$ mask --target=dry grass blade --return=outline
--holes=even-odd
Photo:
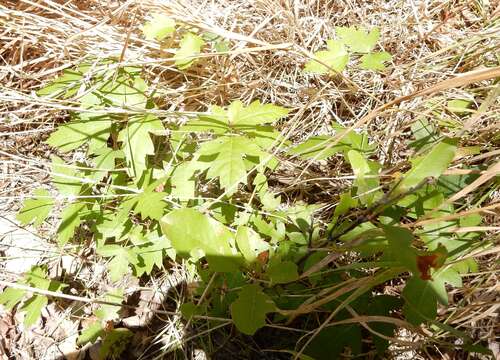
[[[459,75],[453,78],[442,81],[425,89],[417,91],[409,95],[402,96],[386,103],[378,107],[365,116],[358,120],[351,126],[347,129],[334,137],[330,143],[324,149],[326,150],[333,147],[339,143],[348,133],[368,124],[376,117],[392,107],[406,101],[419,97],[425,96],[449,89],[456,88],[474,83],[497,78],[500,77],[500,67],[496,67],[470,71],[470,72]],[[299,175],[296,181],[298,181],[317,158],[317,154],[306,166]]]

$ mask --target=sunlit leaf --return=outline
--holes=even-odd
[[[21,310],[25,312],[24,323],[25,326],[31,326],[40,318],[42,309],[47,305],[48,301],[47,297],[39,295],[35,295],[26,301]]]
[[[83,330],[81,334],[78,338],[77,340],[77,344],[81,346],[86,344],[90,342],[90,343],[94,343],[99,337],[103,337],[105,333],[99,321],[97,321],[89,325],[84,329]]]
[[[23,299],[25,292],[24,290],[13,288],[6,288],[0,295],[0,303],[4,306],[6,310],[10,310],[18,303]]]
[[[67,152],[75,149],[81,146],[90,140],[94,145],[97,143],[103,146],[106,142],[110,135],[111,119],[107,116],[97,116],[84,119],[76,119],[64,124],[58,126],[57,130],[51,134],[49,138],[45,142],[51,146],[56,147],[63,152]]]
[[[228,194],[234,193],[237,189],[237,184],[246,182],[247,167],[244,161],[245,156],[253,156],[262,159],[266,158],[266,153],[262,151],[259,147],[246,137],[240,136],[225,136],[203,143],[197,153],[201,156],[198,161],[207,162],[208,167],[207,178],[219,178],[221,188],[224,188]]]
[[[150,135],[152,132],[164,130],[163,124],[159,119],[152,115],[151,115],[133,117],[128,123],[125,129],[122,130],[119,135],[118,140],[122,142],[122,149],[125,155],[127,162],[129,175],[138,179],[147,168],[146,159],[148,155],[154,155],[154,145]]]
[[[150,218],[151,219],[160,220],[164,213],[164,208],[168,205],[164,200],[166,193],[147,190],[135,197],[137,202],[134,209],[134,213],[140,214],[142,219]]]
[[[95,181],[101,181],[107,174],[109,172],[115,169],[115,163],[117,159],[124,158],[124,153],[119,150],[114,150],[106,146],[103,147],[93,152],[96,157],[92,159],[95,169],[89,177]]]
[[[127,274],[130,272],[129,264],[133,264],[137,262],[137,257],[134,252],[130,249],[118,245],[112,244],[104,245],[96,249],[98,254],[104,257],[112,257],[111,261],[107,265],[109,272],[110,277],[113,282],[120,280]]]
[[[89,70],[89,65],[81,65],[75,69],[65,69],[62,75],[57,78],[47,85],[37,91],[37,96],[43,96],[56,97],[62,94],[65,99],[72,96],[77,92],[81,85],[84,74]]]
[[[173,210],[162,218],[160,222],[163,233],[167,236],[179,256],[190,257],[193,251],[202,251],[206,257],[213,271],[233,271],[237,270],[242,260],[241,255],[237,253],[234,244],[234,238],[232,234],[223,224],[196,210],[191,208],[182,208],[184,209]]]
[[[175,61],[175,64],[179,69],[184,70],[190,67],[196,60],[196,56],[200,53],[201,49],[205,43],[203,39],[199,36],[193,33],[187,32],[183,37],[179,45],[180,46],[176,53],[174,57]]]
[[[384,62],[391,61],[392,57],[388,52],[375,52],[366,54],[361,57],[361,62],[360,66],[362,69],[373,70],[384,70],[385,68]]]
[[[336,145],[332,146],[328,145],[332,142],[333,137],[324,135],[322,136],[314,136],[308,139],[304,142],[299,144],[288,151],[290,154],[297,155],[305,159],[309,159],[313,158],[317,160],[321,160],[326,159],[340,152],[349,149],[348,145],[340,143]]]
[[[194,198],[195,194],[195,188],[196,182],[195,173],[198,169],[198,166],[191,161],[187,163],[183,163],[175,167],[172,174],[170,178],[171,189],[170,192],[171,196],[181,199],[185,201],[188,199]]]
[[[59,246],[64,246],[74,235],[76,228],[81,224],[82,220],[82,216],[86,207],[85,203],[77,202],[69,205],[64,209],[61,215],[61,222],[58,228],[57,233],[58,233],[57,238]]]
[[[52,163],[52,174],[53,183],[60,193],[64,195],[78,195],[82,188],[83,184],[83,180],[81,177],[81,173],[77,170],[75,166],[68,165],[60,158],[54,155],[51,157]]]
[[[380,192],[376,190],[379,186],[379,181],[378,174],[380,167],[380,165],[374,161],[366,160],[360,152],[353,150],[347,152],[347,157],[353,169],[353,171],[356,177],[354,184],[357,188],[357,193],[362,204],[370,205],[380,197]]]
[[[218,106],[211,106],[208,114],[201,115],[195,120],[191,120],[181,128],[182,131],[203,132],[211,131],[216,134],[222,134],[229,132],[233,129],[244,132],[253,137],[259,138],[267,136],[276,139],[277,135],[273,134],[272,129],[260,127],[266,124],[273,123],[279,119],[287,115],[289,111],[282,107],[271,104],[263,104],[258,100],[254,101],[249,105],[245,107],[241,101],[238,100],[233,102],[225,109]]]
[[[29,198],[24,201],[23,206],[17,215],[16,214],[16,219],[19,220],[22,225],[26,225],[34,221],[34,226],[37,227],[41,225],[48,216],[53,206],[53,200],[48,191],[44,189],[36,189],[33,194],[33,198]]]
[[[269,250],[269,245],[266,241],[262,240],[260,236],[255,231],[250,228],[246,226],[239,226],[236,235],[236,243],[239,249],[243,255],[247,263],[251,263],[255,262],[260,254],[265,251]]]
[[[146,93],[148,87],[145,81],[140,76],[141,68],[130,68],[126,67],[118,70],[118,76],[111,78],[99,88],[98,94],[102,104],[103,100],[105,105],[121,108],[126,107],[141,109],[144,109],[148,101]]]
[[[144,24],[142,30],[147,40],[162,40],[173,33],[175,30],[175,20],[165,15],[161,14],[153,14],[152,19]]]
[[[464,99],[452,99],[454,100],[449,100],[447,103],[447,107],[450,112],[460,115],[466,114],[472,112],[470,108],[473,103],[472,101]]]
[[[420,183],[420,182],[429,177],[433,177],[438,178],[443,173],[454,158],[457,147],[457,139],[446,138],[436,145],[425,155],[412,161],[412,167],[403,177],[393,190],[393,193],[398,194],[407,191]]]
[[[310,60],[305,66],[304,70],[307,72],[321,74],[329,73],[334,74],[343,71],[349,61],[349,55],[345,47],[343,42],[338,41],[334,40],[328,40],[327,43],[328,50],[324,51],[319,51],[313,54],[318,61],[314,60]]]
[[[17,283],[19,283],[42,290],[47,290],[57,292],[66,286],[59,282],[48,278],[46,267],[34,266],[27,272],[22,280]],[[30,296],[19,310],[24,312],[24,325],[28,327],[32,325],[40,318],[42,310],[48,303],[47,297],[43,295],[35,293],[34,294],[28,293]],[[12,288],[6,288],[0,295],[0,304],[3,304],[7,309],[11,309],[24,298],[27,292],[23,290]]]
[[[336,33],[340,40],[344,43],[349,47],[351,51],[355,52],[364,53],[369,53],[373,49],[377,42],[380,36],[380,32],[378,28],[375,28],[371,31],[369,33],[362,29],[354,27],[336,27]]]
[[[121,308],[119,305],[103,304],[94,313],[102,322],[116,319],[120,317],[119,312]],[[123,300],[124,293],[123,289],[115,289],[106,293],[103,300],[106,302],[112,303],[121,304]]]

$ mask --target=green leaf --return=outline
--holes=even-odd
[[[415,140],[410,143],[409,146],[414,148],[418,151],[422,150],[433,144],[438,141],[438,134],[437,130],[433,127],[425,117],[421,117],[423,118],[418,118],[412,123],[411,128]]]
[[[334,226],[336,224],[339,217],[345,214],[352,208],[356,207],[358,204],[358,200],[353,198],[349,192],[347,192],[340,195],[338,204],[335,208],[333,217],[330,226]]]
[[[76,343],[80,346],[84,345],[88,343],[94,343],[99,337],[103,337],[105,333],[99,321],[96,321],[83,330],[81,334],[78,338]]]
[[[56,97],[62,94],[64,98],[72,97],[78,90],[82,83],[82,79],[84,74],[88,71],[89,67],[88,65],[81,65],[76,69],[65,69],[62,76],[60,76],[46,86],[40,89],[36,92],[38,96],[43,96]]]
[[[172,197],[180,199],[184,201],[195,197],[195,188],[196,182],[195,177],[195,173],[198,169],[198,164],[193,161],[182,163],[175,167],[172,174],[170,178],[171,189],[170,193]]]
[[[302,143],[289,150],[289,153],[300,156],[305,159],[309,159],[314,158],[318,160],[325,159],[339,152],[345,152],[349,150],[355,150],[364,153],[373,151],[375,146],[368,143],[368,138],[366,133],[357,133],[354,131],[350,131],[338,123],[333,123],[332,126],[336,132],[336,136],[343,135],[342,139],[335,146],[329,146],[330,143],[334,141],[335,137],[326,135],[318,136],[314,136]]]
[[[378,174],[380,167],[380,165],[374,161],[366,160],[360,152],[351,149],[347,154],[347,158],[352,166],[356,178],[353,185],[357,187],[357,193],[359,196],[360,202],[369,206],[381,196],[380,191],[375,191],[379,186],[379,181]]]
[[[0,304],[4,305],[4,306],[6,310],[10,310],[19,302],[23,299],[25,292],[24,290],[13,288],[6,288],[0,295]]]
[[[340,143],[336,145],[328,147],[334,137],[323,135],[325,136],[314,136],[308,139],[304,142],[299,144],[288,151],[290,154],[297,155],[305,159],[312,159],[321,160],[326,159],[340,152],[348,149],[347,145]]]
[[[384,62],[392,61],[392,55],[387,52],[375,52],[366,54],[361,57],[361,61],[360,68],[368,70],[384,70],[385,68]]]
[[[238,330],[247,335],[253,335],[257,330],[265,325],[266,314],[275,311],[276,307],[272,301],[267,295],[263,293],[261,289],[258,285],[253,284],[242,287],[237,300],[231,304],[231,316]]]
[[[333,121],[332,126],[338,136],[342,135],[343,136],[339,144],[343,144],[348,145],[351,150],[355,150],[362,153],[367,153],[371,152],[376,148],[376,144],[369,144],[368,137],[366,131],[359,133],[353,130],[351,130]]]
[[[148,233],[147,239],[152,241],[140,246],[135,246],[133,250],[138,260],[133,266],[135,270],[135,274],[138,278],[144,274],[149,274],[152,272],[154,265],[161,269],[163,264],[163,259],[165,251],[171,247],[170,243],[163,236],[159,237],[154,233]]]
[[[228,194],[234,193],[237,189],[237,184],[246,182],[246,165],[243,159],[248,156],[253,156],[262,160],[266,157],[267,153],[263,152],[260,148],[249,139],[243,136],[225,136],[203,143],[197,152],[200,156],[199,161],[207,163],[208,169],[207,178],[219,178],[220,186],[225,189]]]
[[[126,350],[127,346],[132,339],[134,334],[131,330],[124,328],[116,328],[107,333],[102,342],[101,346],[99,350],[99,355],[101,359],[116,358],[122,358],[120,355]]]
[[[133,251],[129,249],[123,247],[119,245],[105,245],[97,248],[97,253],[102,256],[107,257],[113,257],[111,261],[108,264],[108,268],[110,277],[113,282],[120,280],[127,274],[128,274],[130,269],[128,264],[133,264],[137,262],[137,258]]]
[[[120,316],[119,312],[121,308],[121,305],[104,304],[98,309],[93,313],[103,322],[118,319]],[[115,289],[105,294],[103,301],[111,303],[121,304],[123,301],[124,292],[123,289]]]
[[[81,224],[82,220],[82,216],[86,206],[84,203],[77,202],[69,205],[64,209],[61,215],[61,223],[58,228],[57,232],[58,234],[57,238],[59,246],[64,246],[73,236],[77,227]]]
[[[362,339],[360,326],[356,324],[349,324],[345,325],[339,325],[325,328],[316,336],[306,348],[305,353],[315,359],[341,359],[340,355],[343,351],[345,347],[350,347],[352,355],[358,355],[361,351]]]
[[[298,279],[298,268],[296,264],[290,261],[278,262],[277,261],[271,263],[266,273],[270,279],[273,284],[279,284],[286,283],[294,281]]]
[[[327,45],[328,51],[319,51],[314,54],[316,59],[322,62],[321,63],[313,59],[306,63],[304,70],[311,73],[322,74],[328,73],[332,74],[343,71],[349,61],[349,55],[345,47],[343,42],[338,41],[334,40],[328,40]],[[325,65],[321,64],[324,63]]]
[[[254,101],[246,108],[241,101],[238,100],[231,103],[228,108],[226,113],[227,117],[227,124],[231,126],[249,126],[260,125],[268,123],[272,123],[288,114],[288,110],[272,104],[261,104],[259,100]]]
[[[219,52],[226,52],[230,51],[230,42],[226,40],[218,40],[220,41],[216,41],[214,45],[216,51]]]
[[[278,131],[277,131],[273,125],[258,125],[256,126],[250,126],[246,127],[244,126],[238,127],[237,125],[236,129],[241,131],[245,133],[245,135],[252,139],[255,143],[263,149],[271,149],[272,147],[281,144],[288,145],[291,143]]]
[[[250,228],[246,226],[239,226],[236,235],[236,243],[239,249],[243,255],[248,264],[254,263],[257,259],[260,253],[269,250],[269,244],[265,241],[260,238],[259,234]]]
[[[159,119],[152,115],[147,115],[143,116],[137,116],[129,121],[126,128],[121,131],[119,135],[118,140],[122,142],[122,148],[127,162],[128,170],[128,174],[132,177],[138,179],[142,176],[143,171],[147,169],[146,161],[147,155],[154,155],[154,144],[150,136],[151,131],[152,132],[164,130],[163,124]]]
[[[388,248],[384,253],[387,259],[396,262],[401,266],[408,268],[415,275],[419,274],[417,266],[417,254],[415,249],[411,246],[414,239],[412,232],[404,228],[392,226],[383,226],[383,230],[388,242]]]
[[[361,53],[369,53],[373,49],[377,42],[380,36],[380,32],[378,28],[374,28],[373,30],[368,33],[363,29],[358,29],[355,27],[336,27],[336,33],[343,43],[344,43],[349,47],[351,51]]]
[[[176,21],[165,15],[159,14],[153,14],[151,21],[146,22],[142,28],[143,33],[147,40],[153,40],[155,39],[160,41],[172,34],[175,30],[175,22]]]
[[[221,223],[191,208],[184,208],[172,211],[161,219],[160,224],[163,232],[170,241],[178,255],[186,257],[192,256],[193,252],[197,252],[201,251],[206,256],[210,266],[213,271],[217,271],[224,272],[237,270],[242,260],[241,255],[236,252],[234,245],[234,239],[232,233]]]
[[[409,190],[419,184],[420,182],[429,177],[433,177],[438,178],[447,168],[454,158],[457,147],[458,140],[456,139],[446,138],[432,148],[432,150],[427,154],[414,160],[412,166],[411,170],[404,174],[403,178],[395,187],[393,191],[394,194],[399,194]]]
[[[197,315],[201,315],[207,311],[206,306],[198,306],[191,302],[181,304],[180,309],[182,316],[187,320],[188,320],[194,316]]]
[[[16,219],[19,220],[22,225],[27,225],[34,220],[34,226],[37,227],[41,225],[48,216],[53,206],[53,200],[48,191],[44,189],[36,189],[33,194],[33,198],[27,199],[24,202],[22,208],[16,216]]]
[[[241,101],[238,100],[231,103],[226,110],[218,106],[212,106],[208,114],[200,116],[195,120],[189,121],[186,125],[181,128],[181,131],[206,132],[211,131],[217,134],[223,134],[234,129],[241,131],[258,138],[264,136],[277,137],[272,132],[272,128],[259,127],[259,125],[273,123],[279,119],[287,115],[289,111],[282,107],[271,104],[261,104],[259,100],[253,101],[249,106],[245,107]]]
[[[180,42],[180,47],[174,56],[175,64],[180,70],[184,70],[190,67],[196,60],[196,56],[200,53],[201,49],[205,43],[203,39],[199,36],[190,32],[185,34]]]
[[[367,309],[367,315],[378,316],[390,316],[391,311],[400,309],[403,302],[401,298],[399,297],[387,295],[377,295],[372,298]],[[385,322],[371,322],[369,325],[371,329],[379,333],[388,337],[393,337],[396,326],[391,323]],[[372,338],[378,354],[382,356],[389,345],[389,341],[374,334],[371,334]]]
[[[429,281],[425,281],[416,276],[414,276],[408,280],[402,294],[406,302],[403,308],[404,315],[407,321],[417,326],[428,319],[435,319],[437,312],[436,296],[431,284]]]
[[[444,267],[432,274],[433,281],[425,281],[414,275],[407,283],[402,294],[405,300],[403,311],[407,320],[414,325],[418,325],[429,320],[434,320],[437,315],[437,300],[444,305],[448,304],[448,300],[445,283],[458,287],[462,285],[461,276],[452,268],[448,267]]]
[[[37,288],[41,290],[47,290],[56,292],[61,290],[65,285],[57,281],[54,281],[47,278],[47,271],[44,267],[34,266],[26,274],[23,280],[22,280],[17,283],[26,284],[29,286]],[[29,326],[35,323],[40,318],[42,309],[48,302],[48,298],[42,295],[34,294],[24,304],[20,310],[25,312],[24,323],[25,326]],[[12,288],[7,288],[0,296],[0,304],[4,304],[7,309],[11,309],[24,298],[26,291]]]
[[[47,297],[40,295],[35,295],[28,299],[21,309],[22,311],[26,312],[24,319],[24,324],[27,328],[32,325],[40,318],[42,309],[47,305],[48,301]]]
[[[469,100],[463,99],[454,99],[447,102],[447,107],[449,111],[456,114],[461,115],[472,112],[472,110],[468,108],[473,104],[473,102]]]
[[[118,241],[126,231],[126,225],[129,221],[129,208],[122,208],[115,212],[103,212],[99,221],[96,225],[97,232],[101,234],[103,239],[111,238],[115,237]],[[126,202],[121,204],[127,204]]]
[[[115,163],[117,159],[125,157],[124,156],[123,152],[119,150],[114,150],[105,146],[101,148],[94,151],[93,154],[97,155],[92,161],[95,167],[92,174],[90,176],[91,179],[95,181],[100,181],[106,176],[108,172],[115,170]]]
[[[150,219],[159,220],[163,216],[165,207],[167,206],[167,203],[163,200],[167,194],[162,192],[157,192],[150,190],[143,192],[136,197],[137,202],[134,209],[134,213],[140,214],[142,219],[144,220],[149,217]]]
[[[33,266],[30,270],[25,276],[24,281],[33,287],[45,290],[50,289],[56,291],[61,287],[60,283],[56,281],[52,281],[47,278],[47,271],[45,267],[37,266]]]
[[[124,67],[117,70],[116,69],[118,76],[112,77],[100,87],[96,95],[99,100],[99,104],[105,103],[106,105],[121,108],[145,109],[148,99],[146,93],[148,87],[144,80],[140,77],[141,67]]]
[[[52,174],[53,183],[60,193],[64,195],[78,195],[82,188],[83,184],[83,180],[81,179],[81,175],[78,171],[74,166],[67,165],[62,159],[54,155],[51,157],[52,163]]]
[[[111,121],[108,115],[97,116],[74,120],[68,123],[59,125],[56,131],[52,133],[46,141],[47,144],[53,147],[57,147],[62,152],[67,152],[77,148],[84,144],[88,141],[92,141],[94,146],[99,146],[95,144],[105,145],[110,135]]]
[[[462,287],[462,281],[461,277],[458,273],[454,268],[449,266],[446,266],[434,272],[432,275],[433,280],[430,282],[435,292],[437,300],[444,305],[448,305],[448,298],[445,283],[447,283],[455,287]]]

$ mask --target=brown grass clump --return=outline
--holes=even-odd
[[[405,145],[410,135],[410,127],[417,117],[425,117],[432,123],[461,120],[444,109],[448,99],[472,99],[477,110],[468,128],[468,144],[485,150],[481,155],[461,157],[449,172],[459,171],[463,165],[494,165],[499,159],[499,102],[495,95],[498,74],[439,88],[426,93],[426,89],[468,72],[489,68],[498,71],[498,51],[500,44],[500,23],[494,1],[460,1],[442,0],[419,2],[408,0],[338,1],[316,0],[238,0],[108,1],[88,0],[56,1],[2,0],[0,4],[0,216],[12,220],[22,198],[38,187],[48,188],[50,155],[55,151],[43,143],[56,125],[67,120],[69,111],[78,109],[76,104],[38,97],[35,92],[66,69],[82,62],[95,62],[112,57],[121,59],[121,65],[142,65],[146,76],[154,89],[159,115],[165,122],[181,123],[192,113],[205,111],[209,105],[226,105],[237,98],[246,103],[258,99],[292,109],[291,117],[279,124],[280,130],[295,144],[314,134],[332,134],[332,121],[367,131],[379,147],[375,158],[385,165],[387,178],[406,168],[411,153]],[[498,304],[496,267],[499,252],[497,247],[479,250],[473,256],[480,262],[480,270],[464,278],[464,288],[453,290],[450,307],[440,311],[440,319],[479,340],[487,339],[498,352],[495,332]],[[381,28],[379,47],[393,54],[393,61],[384,73],[356,70],[334,78],[307,74],[302,71],[304,63],[333,36],[335,27],[348,25]],[[283,156],[281,166],[271,179],[274,190],[290,201],[300,200],[323,204],[324,214],[329,215],[340,194],[352,184],[353,173],[340,156],[324,161],[303,161]],[[65,329],[57,332],[51,324],[21,334],[19,324],[0,310],[0,360],[8,350],[16,358],[56,358],[73,350],[80,320],[61,307],[53,306],[44,315],[44,319],[57,318]],[[180,72],[171,62],[172,49],[144,39],[140,27],[155,12],[163,12],[187,25],[217,34],[230,41],[230,51],[222,54],[208,54],[187,72]],[[91,254],[53,253],[43,253],[55,274],[70,261],[82,286],[81,301],[71,307],[88,314],[90,306],[83,301],[104,292],[107,284],[101,283],[104,269]],[[158,342],[165,348],[175,345],[182,332],[178,318],[167,316],[186,295],[186,289],[175,289],[169,302],[162,298],[158,307],[167,325],[155,328]],[[419,357],[407,341],[425,341],[424,336],[402,331],[399,344],[393,347],[394,358]],[[124,282],[130,294],[138,289],[154,292],[172,278],[159,277],[146,284]],[[484,225],[493,227],[484,237],[498,244],[499,212],[491,209]],[[460,358],[464,354],[450,350],[445,354],[432,342],[429,351],[417,354],[430,359],[440,352],[443,359]],[[498,181],[495,188],[479,190],[485,205],[500,201]],[[0,266],[0,280],[14,281],[17,275],[7,271]],[[48,243],[55,230],[48,224],[40,236]],[[371,115],[373,110],[404,96],[404,100]],[[175,276],[185,276],[183,267],[176,267]],[[79,160],[83,155],[77,151],[70,160]],[[0,240],[0,256],[4,257],[3,244]],[[22,257],[22,244],[8,244],[20,249]]]

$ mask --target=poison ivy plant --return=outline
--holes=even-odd
[[[478,231],[461,232],[456,229],[481,226],[482,216],[475,214],[456,219],[455,214],[471,204],[464,200],[448,204],[445,199],[481,175],[453,178],[444,173],[457,158],[479,151],[455,138],[448,138],[439,121],[420,117],[412,124],[409,136],[409,162],[397,167],[376,161],[377,146],[366,129],[351,129],[334,122],[326,135],[314,135],[295,145],[279,130],[290,110],[274,104],[236,100],[224,106],[211,105],[206,112],[163,115],[156,107],[156,97],[140,67],[123,66],[118,59],[105,59],[70,68],[36,95],[70,101],[77,110],[49,136],[46,143],[60,153],[51,158],[51,180],[58,197],[51,197],[52,191],[36,189],[17,215],[21,224],[39,226],[50,216],[55,203],[62,205],[55,239],[62,251],[80,250],[89,245],[107,263],[109,280],[115,284],[127,277],[140,277],[142,281],[166,267],[166,259],[183,262],[199,286],[186,294],[189,301],[179,308],[186,319],[196,323],[201,316],[231,318],[238,331],[251,336],[268,323],[282,324],[299,317],[304,331],[311,331],[325,320],[325,312],[338,310],[334,319],[304,349],[307,356],[318,358],[340,357],[346,350],[352,357],[372,350],[382,357],[389,344],[383,337],[393,337],[395,321],[385,321],[401,308],[406,320],[415,325],[436,322],[438,304],[447,304],[447,286],[461,287],[461,275],[478,267],[472,258],[462,259],[472,247],[481,248]],[[380,36],[379,29],[336,28],[336,37],[305,66],[306,72],[331,75],[345,70],[350,62],[364,69],[382,71],[392,55],[374,51]],[[170,60],[185,77],[195,75],[188,69],[200,59],[201,52],[228,51],[230,40],[176,22],[158,13],[142,27],[145,38],[173,49]],[[103,305],[94,312],[95,321],[81,332],[79,344],[101,340],[101,356],[119,356],[133,334],[118,325],[120,304],[125,300],[122,291],[109,293]],[[314,160],[327,160],[337,155],[338,165],[326,180],[335,182],[335,190],[297,187],[282,190],[281,159]],[[0,294],[0,302],[10,309],[20,303],[28,324],[33,323],[48,300],[40,295],[26,296],[25,292],[12,288]],[[42,268],[34,268],[20,283],[53,291],[62,291],[63,285],[48,279]],[[383,284],[395,278],[405,283],[402,296],[377,295]],[[329,204],[294,201],[297,192],[309,198],[329,193]],[[451,118],[461,116],[456,101],[444,110]],[[86,158],[68,163],[68,153],[78,149]],[[354,313],[364,317],[373,334],[356,321],[350,321]],[[37,273],[44,281],[33,280]]]

